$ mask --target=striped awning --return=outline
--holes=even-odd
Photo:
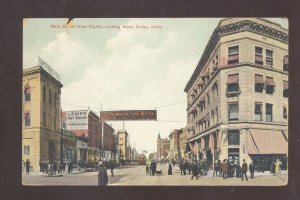
[[[263,77],[262,75],[257,75],[256,73],[255,78],[255,84],[265,84],[265,80],[264,82]]]
[[[266,85],[272,86],[276,86],[274,81],[273,78],[270,77],[266,77]]]
[[[239,81],[239,75],[237,74],[231,74],[233,75],[228,75],[227,84],[232,84],[240,82]]]

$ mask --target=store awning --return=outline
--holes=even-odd
[[[265,81],[263,80],[263,76],[261,75],[255,75],[255,84],[265,84]]]
[[[273,78],[269,77],[266,77],[266,85],[275,86],[275,82],[274,82]]]
[[[239,81],[239,75],[238,74],[234,74],[232,75],[228,75],[227,84],[232,84],[240,82]]]
[[[257,129],[251,129],[248,131],[251,131],[247,135],[247,141],[246,146],[248,154],[287,154],[288,152],[288,142],[284,132],[282,131],[265,130]]]

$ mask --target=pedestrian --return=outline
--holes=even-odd
[[[191,179],[192,181],[195,176],[198,181],[198,167],[196,163],[193,163],[192,168],[192,175]]]
[[[114,163],[115,162],[111,161],[110,162],[111,175],[113,178],[114,174],[113,171],[115,167]]]
[[[219,177],[222,177],[222,169],[221,164],[222,166],[221,160],[218,160],[218,167],[219,173]]]
[[[154,158],[151,162],[150,167],[152,177],[153,176],[155,175],[156,167],[155,161]]]
[[[181,173],[182,176],[183,174],[183,163],[182,160],[179,164],[180,169]]]
[[[188,168],[188,164],[187,160],[184,161],[184,165],[183,170],[185,176],[187,172],[186,171]]]
[[[65,173],[66,166],[66,162],[64,161],[63,160],[62,167],[62,173]]]
[[[226,159],[224,159],[222,165],[221,165],[223,178],[224,179],[228,178],[227,177],[227,172],[228,168],[227,164]]]
[[[171,162],[169,162],[168,173],[168,175],[172,175],[172,166]]]
[[[214,164],[214,168],[213,177],[215,176],[219,176],[217,175],[219,170],[218,168],[219,166],[217,159]]]
[[[190,162],[188,162],[188,172],[190,176],[192,165],[192,163]]]
[[[54,174],[56,174],[57,170],[57,162],[58,161],[54,160],[53,165]]]
[[[275,174],[277,175],[281,174],[281,169],[282,163],[278,158],[275,163]]]
[[[30,168],[30,163],[29,159],[27,159],[25,164],[26,168],[26,174],[30,175],[29,174]]]
[[[253,162],[251,162],[249,166],[249,168],[251,179],[255,178],[254,177],[254,172],[255,168]]]
[[[248,181],[248,179],[247,175],[248,167],[247,162],[246,164],[245,159],[243,159],[243,163],[241,169],[242,167],[242,182],[245,174],[245,176],[247,181]]]
[[[235,164],[236,174],[236,178],[241,178],[241,166],[237,163]]]
[[[43,164],[41,159],[39,162],[40,172],[44,171],[43,170]]]
[[[98,175],[98,186],[107,186],[108,180],[107,170],[105,166],[105,163],[101,160],[100,160],[97,167],[99,168]]]
[[[146,168],[146,175],[149,175],[149,165],[147,163]]]

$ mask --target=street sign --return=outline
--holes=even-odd
[[[100,114],[101,121],[118,121],[135,120],[157,120],[157,111],[155,110],[131,110],[129,111],[101,111]]]

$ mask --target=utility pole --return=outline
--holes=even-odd
[[[60,132],[61,130],[61,136],[60,134],[61,138],[60,136],[61,150],[61,163],[63,163],[63,136],[62,138],[63,133],[63,129],[62,124],[63,126],[62,119],[62,109],[60,109],[61,113],[61,117],[60,122],[61,127],[59,128],[61,128]]]

